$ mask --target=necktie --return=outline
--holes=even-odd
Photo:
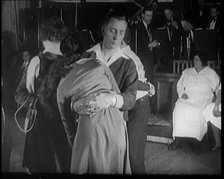
[[[149,40],[149,42],[152,42],[152,35],[151,30],[149,26],[150,25],[147,25],[147,29]]]
[[[171,23],[171,21],[168,22],[170,23],[167,23],[168,36],[170,41],[171,41],[173,33],[173,29]]]
[[[210,26],[209,29],[215,29],[216,18],[212,18],[214,19],[210,22]]]

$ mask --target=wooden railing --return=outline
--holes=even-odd
[[[165,117],[168,121],[172,120],[172,113],[174,106],[175,103],[178,97],[176,89],[176,86],[181,74],[167,73],[154,73],[153,78],[153,83],[155,87],[156,93],[154,97],[155,101],[155,105],[151,106],[155,109],[152,110],[154,111],[158,114],[160,114]]]
[[[184,69],[189,68],[191,68],[193,65],[192,61],[188,60],[173,60],[173,73],[181,73]]]

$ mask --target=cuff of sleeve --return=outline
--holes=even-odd
[[[137,90],[136,99],[137,100],[147,95],[149,93],[147,91],[143,91]]]
[[[124,104],[124,100],[122,95],[116,94],[115,93],[116,101],[116,105],[115,106],[120,109],[123,105]]]

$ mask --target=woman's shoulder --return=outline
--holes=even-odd
[[[212,76],[210,75],[214,76],[218,76],[218,75],[215,70],[210,67],[211,66],[206,66],[204,70],[204,74],[207,75],[209,75]]]
[[[209,66],[206,66],[205,69],[206,70],[212,73],[216,73],[214,69]]]
[[[38,55],[35,56],[31,59],[29,64],[33,65],[39,63],[40,63],[40,59]]]
[[[189,68],[187,68],[181,72],[183,73],[181,74],[191,74],[195,72],[195,68],[193,67]]]

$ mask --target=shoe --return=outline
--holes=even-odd
[[[180,148],[180,144],[181,143],[177,142],[177,140],[175,140],[170,144],[168,146],[168,150],[177,150],[175,149]]]
[[[29,175],[31,175],[32,174],[29,169],[30,168],[25,168],[25,173]]]
[[[221,147],[213,147],[212,150],[214,152],[220,152],[221,151]]]
[[[192,150],[195,155],[199,155],[201,153],[201,149],[199,145],[200,144],[197,144],[192,146]]]

